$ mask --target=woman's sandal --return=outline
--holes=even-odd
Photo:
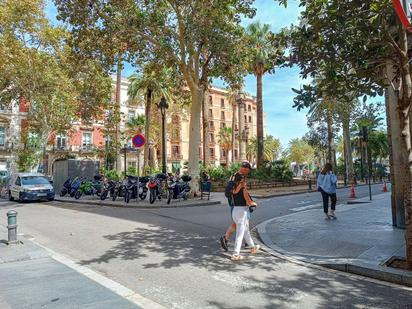
[[[232,261],[239,261],[244,259],[244,256],[238,255],[232,255],[231,258]]]
[[[250,253],[252,254],[256,254],[261,248],[261,247],[260,245],[256,245],[256,246],[250,249]]]

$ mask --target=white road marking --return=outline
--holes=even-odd
[[[321,204],[323,203],[317,203],[319,204],[314,204],[298,207],[289,209],[292,211],[295,211],[296,212],[305,210],[310,209],[317,208],[323,205]]]
[[[66,257],[44,246],[33,240],[34,243],[43,248],[50,253],[51,257],[57,261],[71,268],[110,290],[142,308],[159,309],[165,309],[167,308],[139,294],[115,281],[108,278],[84,266],[80,265]]]

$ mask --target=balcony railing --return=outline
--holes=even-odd
[[[181,154],[170,154],[172,155],[168,156],[168,159],[174,161],[179,161],[183,159],[183,155]]]

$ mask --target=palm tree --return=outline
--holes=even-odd
[[[220,147],[222,147],[225,152],[226,156],[226,166],[228,166],[229,162],[229,152],[231,148],[232,144],[232,128],[228,127],[225,127],[221,128],[218,134],[218,140]]]
[[[264,158],[263,115],[262,80],[265,73],[273,69],[274,65],[272,55],[273,51],[273,47],[270,42],[271,31],[270,30],[270,25],[266,24],[261,24],[258,22],[250,24],[247,28],[247,32],[250,44],[252,55],[251,69],[256,77],[257,81],[257,140],[258,144],[257,155],[257,165],[258,169],[262,165]]]
[[[142,133],[145,127],[146,119],[146,117],[142,115],[137,115],[139,116],[135,117],[132,118],[127,121],[126,126],[129,130],[129,135],[132,135],[134,131],[135,132]]]
[[[171,69],[163,67],[160,71],[147,65],[144,69],[142,75],[136,74],[132,74],[129,78],[130,84],[128,90],[128,96],[133,100],[137,100],[141,94],[142,91],[146,91],[145,116],[146,121],[145,124],[145,136],[147,141],[151,140],[150,127],[151,129],[151,111],[154,94],[165,97],[170,103],[171,101],[170,91],[169,93]],[[150,144],[146,143],[144,147],[144,166],[147,167],[149,160],[149,148]]]

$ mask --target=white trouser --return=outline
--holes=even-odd
[[[251,237],[249,229],[248,220],[248,212],[249,210],[247,206],[246,207],[234,206],[232,214],[232,218],[236,225],[236,237],[234,251],[234,255],[239,255],[243,238],[245,238],[246,243],[251,247],[254,247],[254,243]]]

